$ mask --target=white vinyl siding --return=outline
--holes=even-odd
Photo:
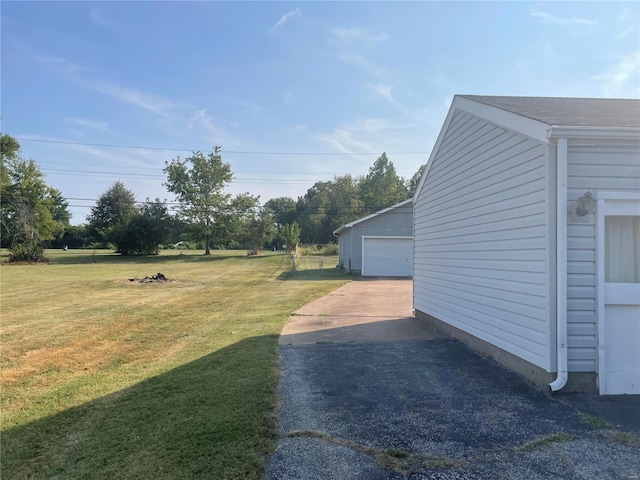
[[[603,143],[599,145],[581,145],[576,141],[570,142],[568,152],[568,204],[570,212],[568,219],[568,273],[567,278],[568,310],[567,314],[568,328],[568,363],[569,371],[578,372],[595,372],[597,355],[596,272],[596,222],[594,213],[581,218],[575,218],[576,200],[590,190],[596,196],[598,191],[640,191],[640,147],[636,145],[607,145]]]
[[[552,367],[552,352],[554,348],[551,331],[550,264],[550,225],[548,145],[495,125],[465,112],[457,111],[453,116],[431,165],[414,207],[414,307],[549,371]]]

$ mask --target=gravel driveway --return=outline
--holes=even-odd
[[[633,417],[640,406],[633,397],[600,401],[595,397],[549,396],[491,360],[480,356],[460,343],[445,338],[411,316],[411,280],[356,280],[298,311],[284,329],[280,341],[282,372],[278,416],[280,435],[275,453],[267,460],[264,479],[548,479],[640,479],[640,443]],[[600,416],[596,417],[578,410],[576,403],[583,411],[594,405]],[[610,425],[602,417],[606,417],[629,423]]]

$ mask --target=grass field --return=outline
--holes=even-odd
[[[263,460],[273,446],[277,378],[277,335],[290,313],[304,304],[331,291],[350,279],[335,270],[336,258],[325,258],[321,266],[317,258],[304,260],[294,276],[287,257],[276,255],[248,257],[242,252],[216,252],[208,258],[197,252],[164,251],[159,257],[125,258],[106,252],[72,251],[50,253],[50,265],[4,265],[0,267],[2,436],[0,446],[0,476],[4,479],[179,478],[260,479]],[[128,280],[161,273],[174,280],[165,284],[142,284]]]

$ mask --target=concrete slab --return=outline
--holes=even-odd
[[[408,279],[359,279],[343,286],[330,294],[306,305],[294,313],[283,329],[280,339],[280,345],[365,341],[425,339],[442,338],[442,334],[413,317],[412,304],[412,281]]]

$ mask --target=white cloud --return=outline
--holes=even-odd
[[[340,54],[337,58],[342,61],[349,64],[357,66],[378,77],[383,79],[387,77],[387,71],[382,67],[380,67],[374,64],[361,55],[353,54]]]
[[[295,9],[286,13],[280,18],[278,22],[273,25],[270,30],[271,33],[275,32],[287,23],[290,19],[301,16],[302,12],[296,7]]]
[[[283,97],[283,102],[284,104],[288,104],[291,100],[293,96],[291,92],[289,91],[285,91]]]
[[[617,58],[616,62],[603,73],[594,77],[600,84],[603,95],[609,97],[619,97],[636,98],[640,97],[640,84],[638,80],[640,77],[640,52],[636,52]]]
[[[45,55],[34,53],[33,56],[36,61],[43,64],[52,66],[57,69],[68,75],[72,75],[78,72],[82,71],[86,71],[87,69],[76,64],[64,58],[60,57]]]
[[[187,128],[193,132],[202,139],[208,142],[212,148],[217,145],[227,149],[242,147],[241,143],[223,127],[215,122],[214,118],[207,113],[207,109],[201,109],[189,118],[187,122]]]
[[[331,43],[340,44],[363,43],[372,43],[381,42],[386,40],[390,37],[386,33],[374,34],[370,33],[369,31],[357,28],[349,28],[337,27],[332,30],[332,35],[329,40]]]
[[[393,103],[396,102],[392,96],[391,91],[394,87],[392,85],[380,84],[369,84],[368,87],[375,95],[382,97],[388,100]]]
[[[82,81],[85,85],[122,103],[133,105],[156,115],[166,117],[170,116],[170,110],[181,105],[153,94],[134,89],[123,87],[98,80],[99,81]]]
[[[75,118],[67,118],[66,121],[72,124],[76,125],[101,132],[108,133],[114,133],[109,127],[106,121],[82,118]]]
[[[588,19],[577,17],[559,17],[543,11],[532,8],[530,8],[529,12],[530,16],[534,17],[543,23],[553,24],[560,25],[595,25],[599,23],[595,20]]]
[[[95,5],[92,5],[90,11],[89,15],[89,19],[95,24],[100,26],[109,28],[113,28],[114,24],[107,18],[103,14]]]

